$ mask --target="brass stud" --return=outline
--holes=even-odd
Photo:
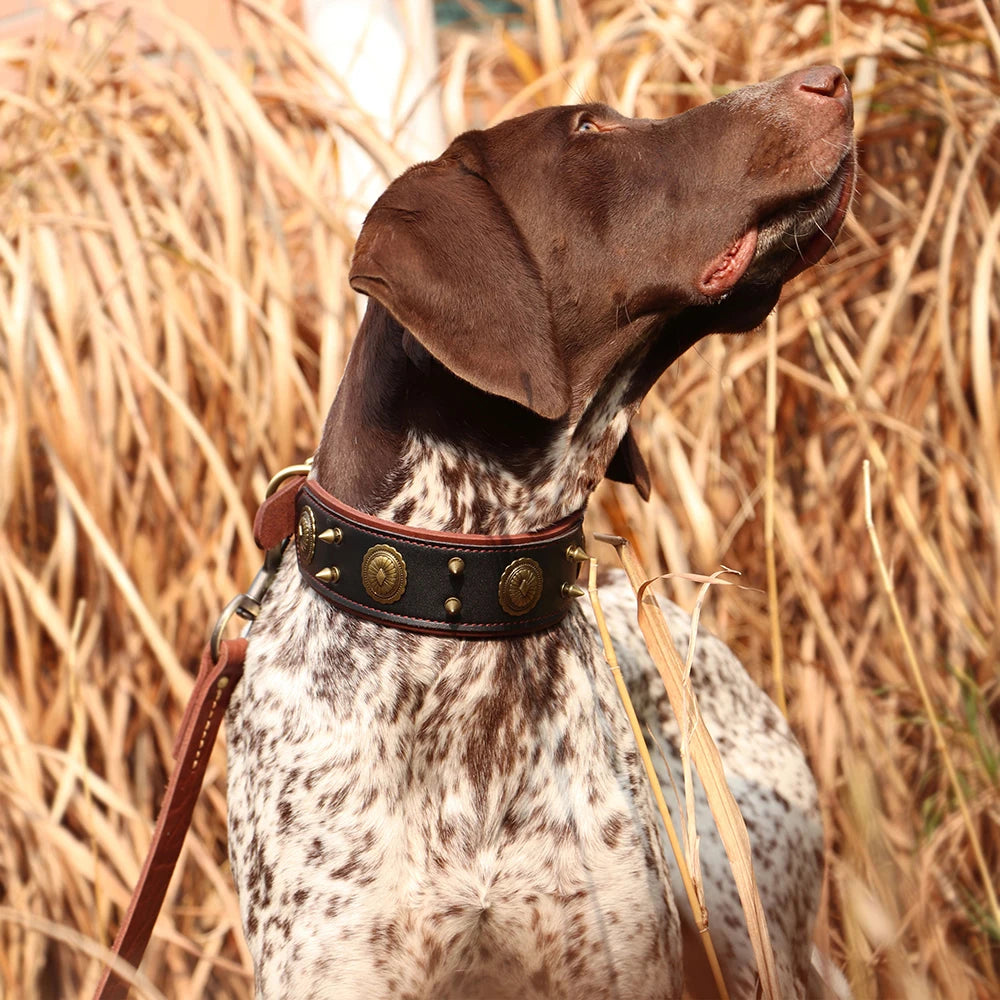
[[[224,676],[217,680],[217,688],[221,690],[226,688],[229,683],[229,678]]]
[[[337,583],[340,576],[339,568],[335,566],[330,566],[322,569],[316,572],[315,577],[325,583]]]
[[[394,548],[384,543],[370,547],[363,558],[361,570],[362,582],[368,595],[380,603],[387,604],[394,603],[400,599],[405,591],[407,582],[406,564],[402,555]]]
[[[319,540],[329,543],[336,544],[340,544],[343,538],[343,531],[338,527],[326,529],[317,536]]]
[[[302,510],[296,527],[296,547],[300,560],[304,563],[310,563],[313,557],[315,544],[315,518],[311,508],[305,506]]]
[[[501,577],[498,590],[499,603],[506,613],[513,616],[519,616],[527,613],[533,609],[540,599],[543,588],[543,572],[541,567],[535,560],[528,558],[519,558],[510,563],[505,569]]]
[[[565,555],[568,561],[581,563],[589,560],[589,555],[581,546],[573,544],[567,548]]]
[[[454,557],[448,560],[449,573],[453,576],[459,576],[463,574],[465,569],[465,564],[463,559],[459,557]]]
[[[445,609],[449,617],[455,617],[460,613],[462,606],[461,600],[456,597],[450,597],[444,601],[444,605]]]
[[[583,588],[575,584],[563,583],[561,590],[562,596],[566,598],[573,598],[577,599],[585,596],[586,592]]]

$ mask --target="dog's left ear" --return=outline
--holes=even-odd
[[[651,479],[648,467],[640,452],[631,428],[628,428],[606,471],[606,477],[615,481],[634,485],[637,491],[644,501],[649,501],[651,486]]]
[[[514,400],[548,419],[558,419],[568,411],[571,399],[568,375],[553,334],[547,297],[535,266],[510,215],[488,183],[452,155],[410,169],[389,187],[370,211],[357,242],[349,276],[352,288],[380,301],[428,352],[461,378],[487,392]]]

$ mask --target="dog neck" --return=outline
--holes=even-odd
[[[607,391],[590,401],[579,417],[547,421],[515,403],[483,392],[452,375],[419,347],[380,305],[371,302],[351,354],[314,461],[315,479],[332,495],[363,512],[404,525],[442,531],[490,534],[514,534],[544,528],[580,509],[602,478],[637,404],[627,405],[621,392]]]

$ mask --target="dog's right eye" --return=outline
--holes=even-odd
[[[599,127],[593,122],[588,119],[582,119],[577,125],[576,132],[596,132],[600,131]]]

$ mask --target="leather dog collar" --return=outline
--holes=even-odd
[[[300,571],[309,586],[337,608],[358,617],[404,629],[436,635],[503,637],[538,631],[560,622],[582,590],[574,586],[583,552],[582,511],[542,531],[509,536],[449,533],[404,526],[370,516],[339,501],[313,481],[296,479],[281,489],[259,510],[254,532],[264,548],[289,535],[289,523],[294,524],[294,539]]]

